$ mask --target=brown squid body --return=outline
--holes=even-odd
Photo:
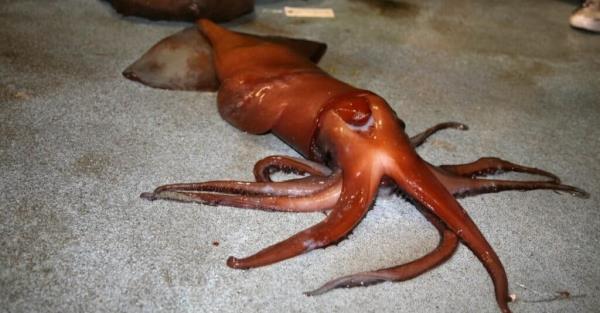
[[[466,129],[464,125],[450,122],[437,125],[411,138],[404,132],[404,124],[382,98],[372,92],[357,88],[331,77],[295,48],[252,36],[231,32],[203,19],[198,24],[213,48],[214,66],[219,83],[218,104],[220,115],[237,128],[254,134],[273,133],[311,161],[282,156],[272,156],[259,161],[254,168],[255,182],[220,181],[163,185],[141,197],[151,200],[162,199],[265,210],[293,212],[330,211],[323,221],[287,239],[244,258],[231,257],[226,261],[230,267],[246,269],[275,263],[342,240],[362,219],[373,202],[382,183],[393,183],[406,195],[414,200],[420,210],[439,231],[441,238],[439,246],[428,254],[412,262],[385,269],[338,278],[307,294],[316,295],[334,288],[366,285],[380,282],[405,280],[419,275],[447,260],[454,252],[459,241],[468,246],[484,265],[493,281],[498,305],[503,312],[510,312],[507,276],[500,260],[486,239],[454,197],[507,190],[553,189],[584,197],[588,195],[583,190],[561,184],[556,176],[544,171],[511,163],[497,158],[483,158],[468,164],[433,166],[420,158],[414,150],[436,131],[447,128]],[[477,178],[502,171],[516,171],[544,176],[548,180],[530,181],[512,181]],[[306,175],[293,180],[273,182],[270,175],[278,170]]]
[[[109,0],[117,12],[127,16],[136,16],[143,17],[155,20],[182,20],[193,21],[199,18],[205,18],[220,22],[230,20],[253,11],[254,4],[254,0]]]

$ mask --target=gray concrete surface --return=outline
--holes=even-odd
[[[406,282],[335,291],[312,299],[301,294],[336,276],[407,262],[434,248],[438,234],[409,203],[399,198],[382,198],[349,238],[340,244],[267,267],[245,271],[229,269],[224,263],[228,255],[244,256],[287,237],[323,218],[321,214],[281,214],[188,204],[141,201],[137,195],[162,183],[216,179],[251,179],[252,164],[262,156],[295,153],[272,136],[254,136],[241,133],[218,118],[214,94],[154,90],[126,80],[119,73],[157,40],[182,28],[184,23],[156,23],[118,16],[105,2],[77,0],[50,1],[0,0],[0,312],[498,312],[488,274],[468,249],[461,247],[452,259],[430,273]],[[435,137],[418,152],[433,163],[466,162],[488,154],[556,172],[566,183],[582,187],[593,195],[587,200],[547,191],[498,193],[460,200],[502,258],[514,293],[521,299],[510,306],[516,312],[597,312],[600,305],[600,219],[599,214],[600,156],[600,36],[569,29],[567,20],[575,1],[415,1],[394,5],[374,1],[325,0],[287,3],[335,8],[336,19],[289,19],[276,12],[286,1],[260,1],[254,17],[229,25],[236,29],[251,32],[314,38],[330,44],[321,66],[340,78],[383,95],[399,113],[413,133],[440,121],[455,120],[470,124],[469,132],[448,131]],[[560,291],[581,297],[553,302],[538,302]]]

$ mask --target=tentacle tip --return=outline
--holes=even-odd
[[[248,266],[243,264],[240,259],[231,256],[227,259],[226,263],[228,267],[236,269],[247,269],[250,267]]]
[[[304,295],[308,297],[310,297],[315,296],[314,291],[306,291],[308,292],[303,292],[303,296]]]
[[[330,289],[325,289],[322,287],[319,288],[314,290],[303,292],[304,295],[308,297],[312,297],[320,295],[328,291]]]
[[[143,199],[151,201],[157,200],[157,197],[155,193],[151,192],[145,192],[140,194],[140,198]]]
[[[588,199],[590,198],[590,194],[587,192],[581,189],[577,188],[575,188],[571,193],[573,196],[584,199]]]

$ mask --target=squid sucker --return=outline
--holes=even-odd
[[[559,191],[585,198],[590,195],[578,188],[562,184],[557,176],[539,169],[516,164],[495,157],[485,157],[470,163],[434,166],[421,158],[415,151],[429,136],[442,129],[467,129],[465,125],[454,122],[440,123],[410,138],[406,133],[404,124],[384,99],[370,91],[360,89],[332,77],[315,64],[318,59],[292,45],[230,31],[202,18],[197,22],[199,30],[212,46],[212,63],[218,82],[218,107],[221,117],[240,130],[254,134],[272,133],[304,156],[307,160],[285,156],[271,156],[258,161],[254,167],[255,182],[217,181],[163,185],[140,196],[149,200],[167,200],[283,212],[328,212],[320,223],[245,258],[229,257],[226,264],[231,268],[246,269],[269,265],[343,240],[363,218],[375,200],[380,187],[392,185],[410,199],[439,232],[441,240],[436,248],[424,256],[408,263],[388,268],[355,274],[335,279],[306,294],[312,296],[337,288],[370,285],[386,281],[401,281],[411,279],[441,264],[451,257],[460,242],[464,243],[482,263],[492,279],[497,303],[502,312],[510,312],[508,304],[511,300],[506,272],[497,254],[455,197],[511,190],[545,189]],[[481,177],[502,172],[519,172],[540,176],[544,179],[527,181],[491,179]],[[280,171],[302,175],[298,178],[274,182],[270,175]]]

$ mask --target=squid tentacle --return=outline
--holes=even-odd
[[[438,247],[426,255],[414,261],[394,267],[384,269],[345,276],[331,281],[316,290],[305,293],[310,296],[321,294],[335,288],[369,285],[385,281],[393,281],[406,280],[417,276],[442,263],[452,255],[458,244],[457,236],[450,230],[434,215],[424,209],[422,211],[428,219],[440,231],[441,239]],[[361,164],[377,164],[376,167],[380,167],[387,162],[381,160],[381,155],[375,152],[365,159],[357,158],[358,154],[349,153],[349,151],[360,151],[362,145],[371,140],[377,140],[377,132],[381,130],[381,124],[373,123],[371,129],[357,127],[351,122],[356,122],[347,116],[343,117],[343,102],[338,113],[338,107],[332,107],[331,111],[321,114],[321,122],[329,127],[321,131],[321,141],[335,143],[329,147],[337,156],[342,168],[349,169],[348,173],[360,173]],[[391,116],[382,111],[378,105],[371,103],[367,107],[363,107],[361,111],[369,115],[373,114],[373,119],[384,122],[385,118]],[[354,99],[353,105],[357,106],[361,104],[360,97],[370,97],[367,95],[362,95]],[[348,178],[360,183],[361,178],[350,174]],[[445,123],[441,128],[457,124]],[[357,147],[352,147],[350,143],[354,143]],[[369,121],[366,117],[362,120]],[[341,145],[338,143],[346,143]]]
[[[233,268],[244,269],[264,266],[294,257],[317,248],[325,247],[342,239],[356,226],[365,215],[376,196],[381,176],[376,174],[370,175],[365,171],[367,175],[375,179],[369,182],[353,179],[356,171],[343,172],[341,193],[330,214],[321,222],[296,234],[289,238],[266,248],[251,256],[244,258],[229,257],[226,264]]]
[[[588,196],[586,192],[572,186],[560,185],[555,182],[560,180],[554,175],[545,171],[516,164],[497,158],[487,157],[468,164],[446,165],[442,169],[453,174],[467,177],[457,177],[444,178],[440,180],[454,196],[474,195],[486,192],[498,192],[504,190],[519,189],[523,190],[544,189],[553,189],[570,192],[582,197]],[[309,296],[316,296],[337,288],[345,288],[371,285],[387,281],[401,281],[413,278],[433,268],[447,260],[454,252],[458,244],[457,236],[448,229],[437,218],[426,211],[421,210],[437,229],[441,237],[437,248],[421,258],[408,263],[384,269],[353,274],[337,278],[326,283],[317,289],[304,293]],[[510,170],[540,175],[554,178],[549,182],[531,182],[488,180],[475,180],[468,177],[483,174]],[[449,178],[454,186],[458,185],[458,180],[462,182],[463,188],[450,187]],[[464,189],[471,185],[479,185],[478,189],[474,187],[465,192]],[[435,168],[435,172],[440,172],[440,168]]]
[[[448,260],[455,252],[458,245],[458,239],[455,233],[450,230],[435,216],[425,209],[421,209],[421,211],[426,217],[436,228],[440,235],[440,241],[438,245],[434,250],[423,256],[413,261],[393,267],[372,271],[353,274],[337,278],[329,281],[320,287],[314,290],[305,293],[305,295],[310,296],[320,295],[337,288],[347,288],[361,286],[367,286],[389,281],[402,281],[411,279],[420,275],[434,268]]]
[[[542,176],[549,178],[552,183],[560,184],[560,179],[555,174],[536,168],[513,163],[496,157],[483,157],[473,162],[463,164],[441,165],[438,168],[459,176],[475,178],[475,177],[480,176],[499,174],[507,172],[515,172],[531,174]]]
[[[255,182],[224,181],[166,185],[140,196],[149,200],[163,199],[216,205],[220,204],[251,209],[303,212],[331,210],[325,219],[317,224],[245,258],[229,257],[227,266],[242,269],[269,265],[342,240],[362,219],[375,199],[381,183],[393,182],[422,208],[426,216],[441,234],[440,244],[436,249],[419,259],[396,267],[342,277],[309,294],[315,294],[346,285],[368,284],[388,280],[404,280],[421,274],[447,259],[455,251],[459,238],[476,255],[488,272],[493,282],[497,302],[503,313],[510,313],[507,275],[501,261],[476,225],[453,196],[507,190],[554,189],[585,197],[587,193],[577,188],[561,184],[555,175],[541,170],[522,166],[498,159],[486,158],[467,164],[432,166],[418,156],[414,150],[438,131],[449,128],[467,129],[467,125],[451,122],[438,124],[410,138],[404,132],[405,126],[385,100],[373,93],[353,87],[330,76],[314,64],[324,51],[322,44],[290,42],[282,45],[256,37],[231,32],[207,20],[197,22],[212,49],[214,57],[211,62],[204,62],[201,67],[214,68],[220,87],[217,99],[221,116],[235,127],[253,134],[273,133],[306,157],[332,167],[335,171],[323,165],[290,157],[275,156],[265,158],[254,165]],[[548,181],[520,181],[480,179],[474,177],[503,171],[523,172],[548,177]],[[271,176],[278,171],[309,176],[285,181],[273,182]]]
[[[271,174],[278,172],[289,172],[300,175],[308,174],[315,176],[329,176],[333,172],[329,168],[321,164],[307,160],[286,156],[274,155],[276,156],[269,156],[262,159],[255,163],[253,171],[255,178],[257,182],[272,182]]]
[[[334,173],[325,180],[320,180],[326,184],[305,184],[305,188],[312,188],[311,192],[296,196],[284,193],[284,189],[276,185],[290,186],[291,183],[285,182],[263,183],[244,183],[237,185],[241,182],[215,182],[167,185],[159,187],[154,193],[142,193],[141,197],[148,200],[171,200],[183,202],[193,202],[211,205],[223,205],[235,207],[270,211],[293,212],[310,212],[323,211],[332,207],[339,197],[341,186],[341,177],[339,173]],[[222,187],[223,184],[229,187],[236,184],[237,189],[221,190],[215,193],[215,187]],[[253,185],[260,185],[262,193],[257,192],[258,188]],[[299,180],[306,180],[314,177],[308,177]],[[246,193],[250,189],[254,194]],[[277,189],[277,194],[271,191]]]
[[[433,126],[416,135],[412,136],[410,139],[411,147],[415,148],[424,144],[427,139],[434,134],[442,130],[450,128],[461,130],[469,130],[468,126],[464,124],[456,122],[443,122],[445,123],[440,123]]]
[[[553,181],[526,181],[508,180],[488,179],[472,178],[449,174],[447,172],[443,172],[439,169],[434,167],[430,167],[441,182],[451,194],[457,197],[461,197],[481,194],[486,193],[492,193],[511,190],[518,190],[523,191],[543,189],[566,192],[574,196],[581,198],[588,198],[590,194],[579,188],[573,186],[560,184]]]
[[[504,268],[498,256],[474,222],[442,183],[431,173],[426,163],[415,154],[404,154],[402,166],[397,166],[389,173],[406,194],[429,209],[445,223],[447,227],[459,237],[470,249],[482,263],[488,272],[494,284],[497,302],[502,312],[506,313],[511,312],[507,303],[511,301],[508,291],[508,279]],[[409,182],[420,181],[420,186],[415,186]],[[402,170],[408,167],[412,170]]]
[[[245,195],[282,196],[289,196],[293,197],[307,195],[317,192],[329,186],[335,179],[340,174],[333,174],[327,177],[320,177],[310,176],[278,182],[255,182],[233,181],[213,181],[194,183],[181,183],[165,185],[156,188],[153,193],[161,193],[167,191],[173,191],[177,192],[182,191],[225,193]]]

